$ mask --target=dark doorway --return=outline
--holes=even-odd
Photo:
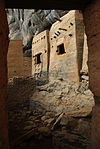
[[[36,64],[40,64],[41,62],[41,54],[43,53],[40,53],[36,55]]]

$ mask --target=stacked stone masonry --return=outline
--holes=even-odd
[[[20,77],[24,75],[23,61],[23,57],[22,44],[22,40],[10,40],[8,51],[7,59],[8,63],[8,78],[12,78],[12,77],[16,76]]]
[[[30,76],[32,76],[32,58],[30,57],[23,57],[23,63],[24,71],[24,75],[25,77]]]

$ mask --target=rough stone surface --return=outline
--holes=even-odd
[[[24,149],[25,147],[29,147],[30,149],[37,148],[41,148],[47,149],[45,148],[52,149],[59,149],[59,145],[61,149],[69,148],[67,149],[81,149],[79,148],[85,149],[89,149],[91,142],[90,144],[91,138],[90,140],[91,122],[91,115],[88,114],[92,111],[93,101],[92,93],[88,95],[85,95],[75,89],[74,84],[73,87],[69,85],[69,90],[71,90],[67,92],[69,93],[61,93],[61,95],[56,97],[56,94],[53,94],[53,92],[48,92],[49,89],[50,91],[50,87],[53,87],[54,91],[59,86],[56,81],[49,84],[44,86],[38,86],[38,93],[36,88],[35,87],[35,79],[31,77],[27,77],[29,78],[14,78],[8,82],[8,95],[9,127],[10,145],[11,149]],[[43,90],[47,90],[45,96],[41,93]],[[67,102],[65,102],[62,98],[62,97],[66,97],[67,98]],[[64,109],[64,105],[65,105],[67,110],[65,111],[61,111]],[[59,111],[55,110],[59,107]],[[37,92],[37,96],[35,96],[36,91]],[[55,95],[56,99],[55,101],[54,97]],[[43,103],[41,100],[42,97]],[[63,90],[61,87],[62,91],[63,92]],[[16,93],[16,98],[15,96]],[[59,101],[59,106],[58,104]]]
[[[88,72],[88,63],[87,65],[88,59],[88,51],[87,38],[86,34],[84,34],[84,40],[83,53],[83,57],[82,70],[84,72]]]
[[[99,12],[100,2],[97,0],[96,1],[92,3],[92,4],[87,7],[84,13],[84,19],[86,31],[88,44],[88,49],[89,53],[88,58],[88,64],[90,84],[90,88],[94,94],[96,96],[100,96],[100,85],[99,87],[100,81],[100,68],[99,70],[100,66],[100,61],[99,57],[100,53],[99,46],[100,45],[99,38],[100,29],[99,28],[99,20],[100,22],[99,16],[100,10]]]
[[[45,80],[43,79],[47,80],[48,78],[47,79],[48,75],[48,67],[49,51],[49,32],[50,31],[46,30],[42,32],[33,38],[32,45],[32,75],[36,77],[38,79],[40,78],[41,80]]]
[[[10,148],[8,146],[8,123],[7,106],[7,54],[9,41],[8,36],[9,30],[8,32],[8,27],[5,11],[3,3],[3,1],[0,1],[0,22],[3,22],[1,23],[0,24],[0,149],[6,149]]]
[[[69,82],[75,82],[78,86],[79,84],[79,72],[81,68],[82,59],[81,61],[82,55],[82,51],[84,40],[84,30],[82,13],[78,11],[73,11],[75,10],[71,11],[60,19],[62,21],[57,21],[57,22],[53,24],[50,30],[50,66],[49,70],[50,74],[49,76],[50,80],[55,79],[61,78],[66,81]],[[62,52],[61,50],[63,49],[64,48],[64,49]],[[61,46],[62,46],[64,47],[60,47]],[[60,52],[61,51],[61,54]]]
[[[85,28],[87,36],[88,50],[89,54],[88,57],[88,66],[89,72],[90,88],[94,95],[96,105],[94,106],[93,110],[92,127],[92,145],[93,149],[99,149],[100,147],[100,126],[99,128],[100,120],[100,115],[99,117],[100,109],[100,57],[99,59],[100,51],[100,28],[99,24],[100,20],[99,13],[100,15],[100,2],[99,0],[95,0],[86,8],[84,12],[84,16]]]
[[[24,76],[32,76],[32,58],[30,57],[23,57],[23,61],[24,71]]]
[[[14,76],[19,77],[24,76],[23,60],[23,55],[22,44],[22,40],[10,40],[8,51],[7,59],[8,71],[8,78],[13,78]]]

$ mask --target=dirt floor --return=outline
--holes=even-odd
[[[36,84],[34,78],[28,77],[30,78],[14,78],[9,80],[8,85],[8,108],[9,128],[10,148],[13,149],[28,149],[26,148],[35,149],[42,149],[40,148],[49,149],[91,149],[91,133],[90,135],[91,129],[91,110],[94,103],[93,104],[93,99],[92,95],[88,89],[87,87],[86,91],[82,85],[79,90],[77,92],[70,88],[70,93],[67,88],[67,93],[63,92],[64,93],[59,94],[59,89],[54,92],[57,92],[53,94],[53,92],[47,92],[51,90],[49,83],[49,88],[48,90],[48,85],[38,86],[36,88]],[[50,103],[52,103],[53,97],[55,94],[55,102],[54,106]],[[67,102],[65,110],[61,110],[64,108],[62,108]],[[53,82],[51,86],[54,90],[54,87],[55,81],[53,85]],[[49,102],[47,102],[47,97],[49,98]],[[60,106],[60,104],[62,100],[62,104]],[[52,107],[55,107],[54,111]],[[59,103],[58,105],[58,101],[59,99]],[[73,104],[74,102],[74,106],[72,106]],[[81,102],[81,106],[79,106],[80,104]],[[65,98],[66,96],[67,100]],[[59,107],[58,109],[56,108]]]

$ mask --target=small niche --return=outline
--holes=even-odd
[[[67,53],[65,51],[64,44],[59,44],[61,45],[57,46],[57,51],[56,49],[57,55],[61,55]]]
[[[72,37],[72,34],[69,34],[70,37]]]
[[[70,23],[71,26],[73,26],[73,23]]]
[[[36,58],[36,64],[40,64],[41,62],[41,54],[43,53],[40,53],[35,56]]]

